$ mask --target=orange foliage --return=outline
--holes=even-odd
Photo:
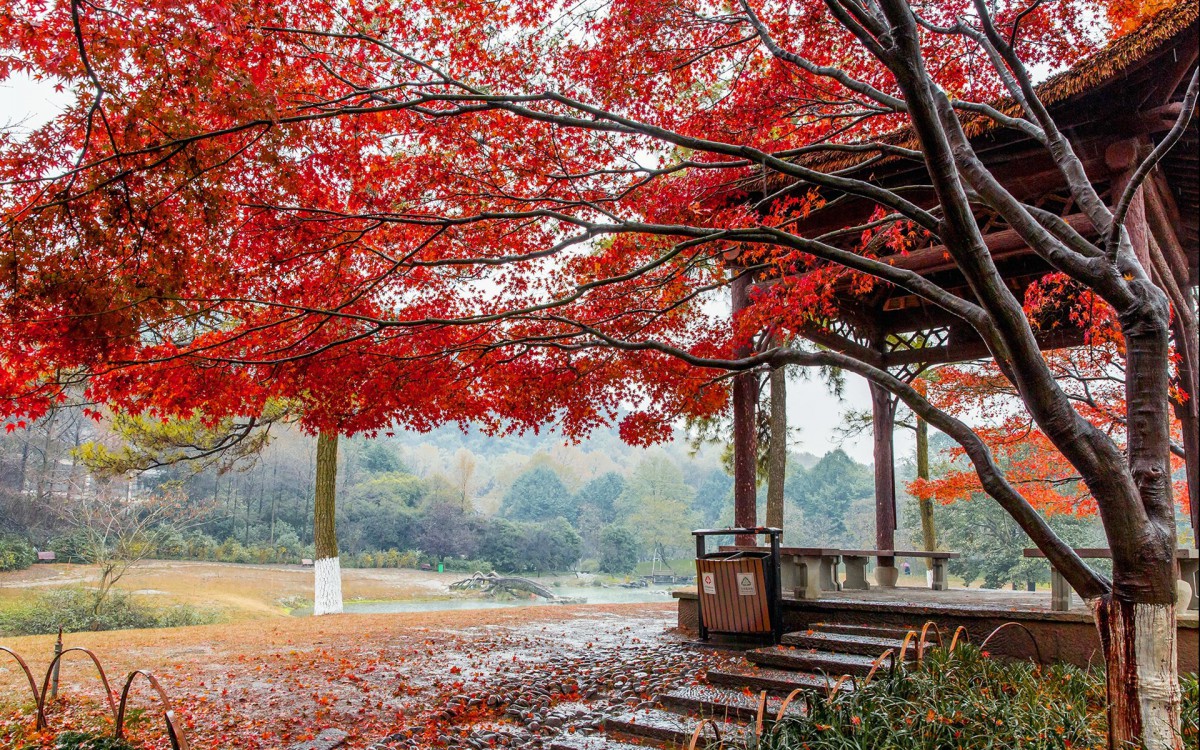
[[[1036,508],[1049,514],[1064,513],[1083,516],[1095,514],[1097,506],[1077,472],[1033,422],[1010,381],[990,361],[943,367],[925,376],[929,399],[938,407],[958,417],[981,426],[976,430],[1005,469],[1008,478]],[[1065,324],[1085,329],[1086,347],[1045,351],[1043,357],[1080,414],[1123,446],[1125,431],[1124,343],[1111,309],[1089,292],[1082,291],[1061,275],[1050,275],[1027,290],[1025,310],[1036,328],[1047,332]],[[959,466],[937,479],[915,481],[908,486],[913,495],[950,503],[984,491],[974,470]],[[1186,481],[1175,482],[1175,499],[1185,514],[1189,510]],[[1179,420],[1172,420],[1173,440],[1182,441]],[[1183,459],[1172,455],[1172,470],[1183,469]],[[961,449],[953,450],[953,458],[963,456]]]

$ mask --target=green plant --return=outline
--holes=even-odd
[[[137,750],[137,746],[123,739],[118,739],[106,734],[75,731],[67,731],[59,734],[55,739],[55,750]]]
[[[639,550],[636,538],[632,533],[623,527],[609,526],[600,534],[600,551],[599,570],[606,573],[623,575],[630,573],[637,567]]]
[[[452,558],[446,558],[443,562],[444,570],[454,572],[473,572],[478,571],[486,573],[492,571],[493,567],[490,562],[483,560]],[[436,566],[436,562],[432,563]]]
[[[0,536],[0,571],[9,571],[26,569],[36,561],[36,554],[34,548],[25,540],[19,537],[11,536]]]
[[[1180,679],[1182,698],[1181,721],[1181,730],[1186,746],[1192,750],[1200,750],[1200,680],[1196,673],[1181,674]]]
[[[55,633],[60,626],[67,632],[174,627],[208,624],[221,620],[218,612],[185,605],[157,607],[147,605],[125,592],[115,591],[108,594],[97,608],[95,590],[67,588],[44,593],[34,600],[13,606],[0,612],[0,633],[17,636]]]
[[[989,750],[1008,747],[1029,750],[1057,750],[1107,747],[1104,673],[1065,665],[1041,666],[1028,662],[993,659],[973,645],[959,645],[953,652],[937,648],[926,653],[921,664],[876,674],[872,681],[860,680],[856,691],[804,697],[806,711],[766,725],[761,736],[746,743],[757,750],[858,750],[862,748],[886,748],[890,750]],[[1197,685],[1195,675],[1184,676],[1183,730],[1185,747],[1197,748]]]

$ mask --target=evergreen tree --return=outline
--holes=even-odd
[[[556,518],[573,519],[576,514],[572,496],[556,473],[550,468],[539,466],[525,472],[518,477],[505,495],[500,508],[501,515],[512,520],[541,522]]]
[[[600,547],[599,568],[602,572],[621,575],[630,573],[634,570],[638,561],[638,542],[632,533],[626,529],[618,526],[608,526],[600,536]]]
[[[596,516],[604,523],[609,524],[615,520],[616,512],[616,502],[626,487],[626,481],[617,472],[608,472],[591,480],[580,489],[574,500],[581,513],[587,507],[595,508]]]
[[[567,521],[560,516],[540,524],[533,525],[527,544],[526,554],[530,557],[531,565],[534,570],[541,573],[560,572],[573,569],[578,562],[582,553],[582,541],[579,535]]]
[[[709,527],[719,526],[726,522],[732,523],[733,495],[733,478],[721,468],[713,468],[704,474],[697,488],[692,504],[702,525]]]

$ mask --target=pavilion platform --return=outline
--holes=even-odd
[[[1052,611],[1050,591],[1031,592],[957,587],[939,592],[923,587],[899,586],[894,588],[873,587],[865,591],[829,591],[814,599],[783,598],[782,607],[785,632],[807,631],[817,624],[860,625],[919,630],[928,621],[936,622],[947,644],[956,628],[964,627],[971,643],[978,644],[1006,623],[1017,623],[1000,630],[988,643],[988,652],[1047,663],[1059,661],[1082,666],[1101,663],[1100,643],[1090,610],[1073,594],[1069,611]],[[1200,625],[1196,611],[1178,610],[1178,656],[1180,671],[1197,673]],[[673,592],[678,602],[678,623],[681,629],[697,631],[697,593],[693,588]]]

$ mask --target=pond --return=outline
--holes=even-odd
[[[440,599],[416,599],[389,601],[348,602],[344,603],[344,613],[396,613],[488,609],[547,605],[547,601],[541,598],[499,600],[482,597],[463,597]],[[663,587],[653,586],[645,588],[602,587],[582,586],[559,586],[552,589],[559,597],[582,600],[576,603],[592,604],[647,603],[664,603],[672,601],[671,593],[676,587]],[[292,616],[307,616],[312,614],[311,606],[291,611]]]

